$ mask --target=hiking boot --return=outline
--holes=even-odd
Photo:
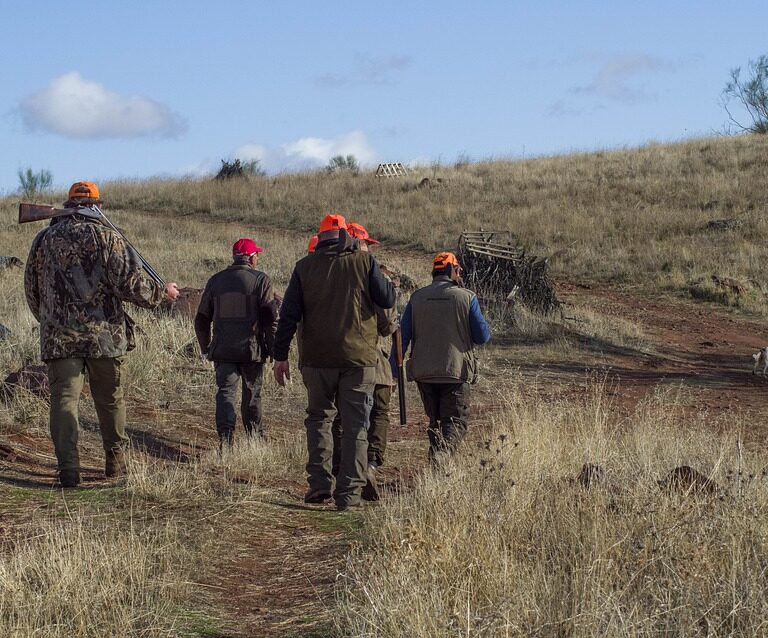
[[[311,504],[323,504],[329,502],[331,499],[331,495],[327,493],[318,492],[314,490],[308,490],[304,497],[304,503]]]
[[[362,499],[368,501],[374,502],[380,500],[380,494],[376,476],[376,465],[370,463],[367,467],[366,484],[362,489]]]
[[[81,481],[79,471],[75,470],[60,470],[59,473],[59,483],[62,488],[73,488],[78,486]]]
[[[224,433],[219,433],[219,456],[222,456],[226,450],[226,452],[230,451],[234,443],[234,431],[228,431]]]
[[[107,452],[105,462],[105,476],[108,478],[113,478],[123,476],[127,473],[127,465],[124,453],[121,451],[117,452]]]
[[[337,512],[343,512],[347,511],[358,510],[362,508],[362,503],[358,501],[359,502],[336,502]]]

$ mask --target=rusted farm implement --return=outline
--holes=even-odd
[[[532,310],[545,314],[550,314],[560,309],[561,304],[555,293],[554,284],[549,276],[548,259],[527,255],[524,249],[516,244],[510,231],[464,231],[459,240],[458,257],[464,270],[463,277],[465,284],[476,293],[485,304],[511,306],[518,302]]]

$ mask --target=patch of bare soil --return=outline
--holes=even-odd
[[[692,391],[695,402],[690,408],[715,414],[731,410],[744,411],[762,411],[766,409],[764,398],[768,385],[768,379],[752,375],[752,353],[768,344],[768,326],[755,320],[737,316],[714,304],[663,297],[650,297],[636,289],[627,287],[621,288],[595,284],[586,289],[576,284],[564,284],[559,292],[565,300],[587,305],[603,314],[617,316],[641,325],[652,346],[647,352],[594,343],[585,344],[588,350],[600,350],[610,357],[609,375],[619,383],[617,398],[632,405],[660,384],[676,383]],[[557,371],[558,364],[553,361],[552,366]],[[563,373],[573,372],[564,368]]]

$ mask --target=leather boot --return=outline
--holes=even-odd
[[[111,451],[106,453],[105,468],[105,476],[108,478],[112,478],[126,475],[127,469],[127,465],[125,455],[122,451]]]
[[[79,471],[75,470],[60,470],[59,473],[59,483],[62,488],[73,488],[78,486],[81,481]]]

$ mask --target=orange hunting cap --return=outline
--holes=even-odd
[[[70,187],[68,195],[69,199],[85,198],[100,199],[100,195],[98,187],[94,182],[76,182]]]
[[[438,270],[446,267],[450,265],[457,267],[460,267],[459,263],[456,257],[453,253],[449,252],[441,252],[434,258],[433,265],[433,269]]]
[[[333,215],[328,215],[321,221],[319,231],[321,233],[330,231],[347,229],[347,224],[345,218],[341,215],[331,214]]]
[[[311,253],[315,252],[316,247],[319,242],[319,238],[318,235],[314,235],[309,241],[307,248],[307,252]]]
[[[348,234],[352,237],[366,242],[369,245],[373,245],[380,244],[380,242],[370,237],[368,232],[361,224],[355,223],[349,223],[347,227]]]

